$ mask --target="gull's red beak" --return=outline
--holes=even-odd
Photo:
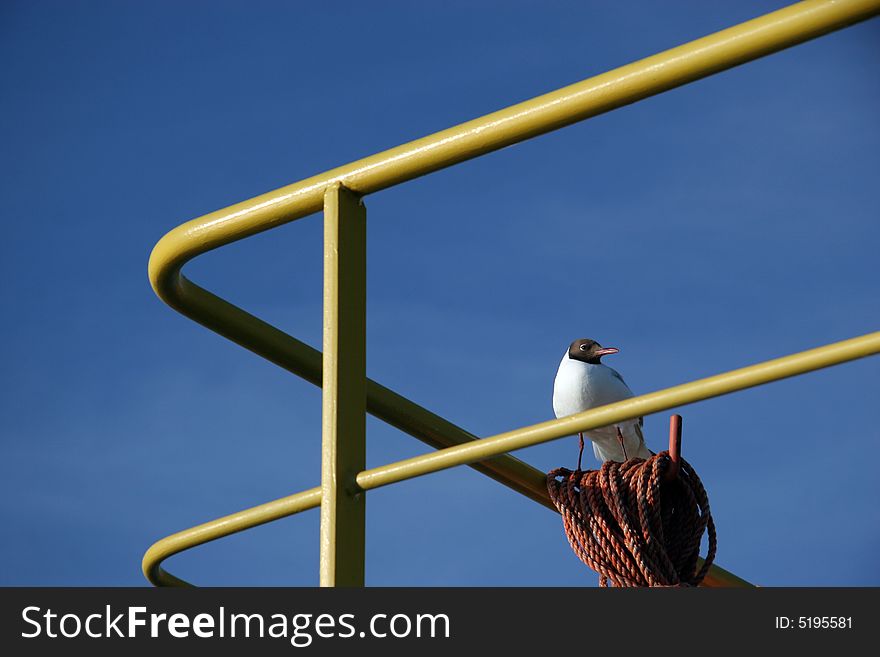
[[[619,349],[612,347],[606,347],[604,348],[600,348],[593,353],[597,356],[609,355],[619,353]]]

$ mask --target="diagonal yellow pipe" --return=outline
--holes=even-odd
[[[199,293],[178,281],[179,270],[187,261],[210,250],[322,210],[324,190],[335,182],[363,196],[612,110],[831,32],[880,13],[880,0],[806,0],[746,22],[428,136],[342,166],[189,221],[170,231],[157,243],[150,258],[149,275],[156,294],[183,312],[189,308],[189,297]]]
[[[321,385],[322,353],[193,283],[181,274],[181,267],[201,253],[321,210],[325,188],[339,182],[364,195],[613,109],[833,31],[880,13],[880,0],[807,0],[533,99],[276,190],[187,222],[170,231],[154,246],[149,265],[149,277],[156,294],[171,307],[216,332],[316,385]],[[435,447],[447,447],[473,440],[475,436],[375,382],[367,380],[367,412]],[[487,463],[471,464],[474,468],[538,502],[548,505],[542,482],[531,468],[512,456],[500,456]]]
[[[163,561],[172,556],[189,549],[218,539],[236,533],[320,506],[321,502],[321,487],[317,487],[225,516],[173,534],[154,543],[146,552],[142,561],[142,569],[146,579],[157,586],[166,586],[187,587],[192,585],[166,571],[161,566]]]

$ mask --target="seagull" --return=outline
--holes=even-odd
[[[619,348],[603,347],[593,339],[579,339],[572,342],[561,361],[554,381],[553,406],[556,417],[560,418],[633,397],[633,393],[617,371],[601,363],[602,356],[619,353]],[[622,462],[634,457],[649,459],[652,455],[645,444],[642,431],[643,418],[639,418],[577,434],[580,447],[577,470],[580,471],[584,444],[584,433],[593,443],[594,454],[601,463],[609,460]]]

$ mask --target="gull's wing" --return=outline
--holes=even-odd
[[[639,424],[634,426],[635,431],[639,438],[641,443],[641,445],[645,445],[642,429],[643,423],[643,418],[639,418]]]
[[[614,369],[606,365],[610,371],[612,375],[618,379],[623,383],[628,386],[620,373]]]
[[[607,366],[613,376],[619,380],[628,388],[629,388],[621,374],[613,368]],[[637,428],[640,438],[642,438],[642,442],[644,443],[644,441],[640,427],[644,426],[644,418],[640,416],[639,420],[639,424]]]

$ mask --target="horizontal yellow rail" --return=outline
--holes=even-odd
[[[614,425],[624,421],[715,397],[875,354],[880,353],[880,331],[858,337],[665,389],[562,418],[530,426],[465,444],[438,450],[422,455],[362,472],[355,479],[363,490],[372,489],[453,467],[483,460],[506,452],[513,451],[604,426]]]
[[[631,103],[880,14],[880,0],[808,0],[561,89],[198,218],[173,229],[158,242],[151,255],[148,273],[156,294],[176,310],[246,348],[319,386],[323,372],[321,353],[188,280],[180,271],[190,259],[211,250],[321,210],[326,188],[339,184],[359,195],[365,195]],[[367,411],[440,450],[434,453],[359,473],[357,480],[363,490],[464,463],[550,508],[544,474],[503,452],[543,442],[589,428],[746,388],[877,352],[877,333],[642,396],[589,412],[480,440],[453,424],[375,382],[367,380]],[[185,583],[160,569],[160,561],[184,549],[321,504],[320,489],[314,489],[181,532],[156,543],[144,557],[144,569],[150,581],[159,584]],[[746,584],[715,567],[706,583]]]
[[[151,546],[144,555],[142,566],[144,574],[150,582],[158,586],[191,586],[189,583],[165,571],[161,565],[164,560],[176,554],[200,545],[319,506],[321,502],[321,487],[317,487],[213,520],[177,533],[162,539]]]
[[[230,535],[320,506],[321,502],[321,487],[316,487],[305,491],[260,505],[187,529],[164,538],[152,545],[144,555],[142,566],[143,572],[149,582],[157,586],[180,587],[192,587],[190,583],[166,571],[161,565],[165,560],[184,551]],[[708,587],[751,587],[749,583],[724,569],[713,564],[702,585]]]

